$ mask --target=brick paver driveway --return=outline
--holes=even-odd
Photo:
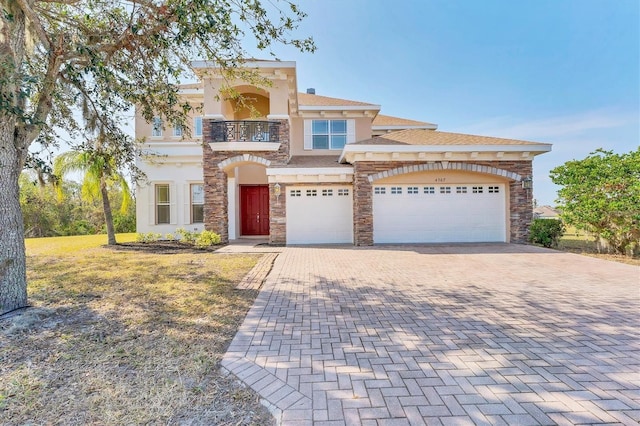
[[[271,404],[278,419],[284,425],[522,424],[576,424],[609,423],[637,424],[640,419],[640,268],[527,246],[495,245],[425,246],[361,248],[287,248],[280,254],[255,303],[224,358],[223,365],[259,393]]]

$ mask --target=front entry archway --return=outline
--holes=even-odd
[[[269,189],[268,185],[240,185],[240,232],[242,236],[269,235]]]

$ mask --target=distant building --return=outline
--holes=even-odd
[[[560,212],[548,205],[540,206],[533,209],[533,215],[534,219],[559,219]]]

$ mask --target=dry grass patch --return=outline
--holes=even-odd
[[[560,240],[558,249],[565,251],[584,255],[617,262],[640,266],[640,258],[614,254],[598,253],[596,243],[594,238],[590,236],[573,233],[566,233]]]
[[[260,405],[256,395],[219,371],[219,363],[236,331],[254,300],[257,292],[236,290],[234,286],[256,262],[259,256],[247,255],[221,255],[208,252],[189,252],[170,255],[114,250],[87,243],[85,239],[52,241],[27,240],[30,303],[35,306],[21,315],[0,321],[0,424],[271,424],[273,420],[265,408]]]

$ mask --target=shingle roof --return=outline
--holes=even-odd
[[[540,206],[536,207],[533,211],[534,217],[558,217],[560,212],[550,206],[544,205],[545,206]]]
[[[548,145],[534,142],[510,139],[465,134],[445,132],[433,130],[421,129],[408,129],[386,134],[382,136],[356,142],[357,145]]]
[[[378,108],[378,106],[370,103],[348,100],[317,95],[300,92],[298,94],[298,104],[301,106],[369,106],[373,107]]]
[[[402,118],[396,117],[380,114],[379,114],[373,119],[372,124],[374,126],[435,126],[435,124],[431,123]]]

